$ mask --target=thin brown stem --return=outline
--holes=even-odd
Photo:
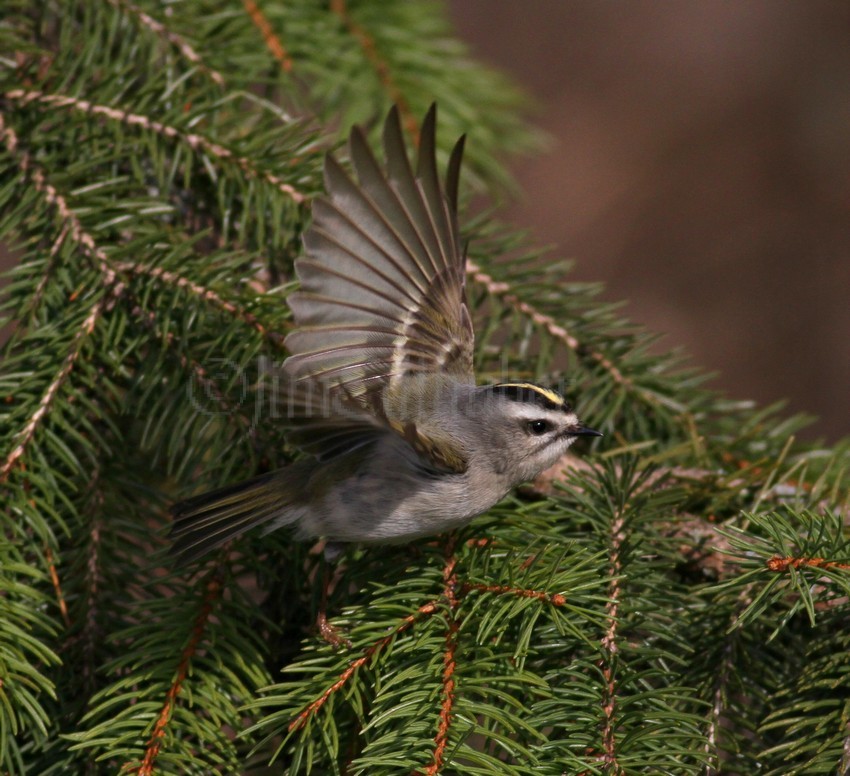
[[[69,350],[59,369],[43,394],[36,409],[15,437],[14,446],[0,466],[0,484],[5,481],[33,438],[40,424],[49,412],[60,390],[71,373],[80,355],[84,344],[93,331],[105,308],[108,296],[104,296],[92,306],[73,339]]]
[[[217,142],[197,133],[186,132],[143,115],[133,113],[110,106],[94,104],[88,101],[68,95],[13,89],[4,94],[5,99],[24,105],[32,103],[94,115],[132,127],[139,127],[172,140],[178,140],[186,144],[195,151],[205,153],[223,162],[233,163],[248,176],[268,183],[300,205],[307,197],[278,176],[266,171],[258,170],[250,159],[241,156]]]
[[[275,33],[271,24],[259,5],[255,0],[243,0],[243,4],[251,20],[259,31],[268,50],[284,71],[288,73],[292,70],[293,64],[280,39]]]
[[[121,771],[134,771],[140,776],[153,776],[156,763],[177,701],[188,673],[191,662],[197,651],[199,645],[204,636],[205,630],[214,607],[222,592],[222,579],[214,573],[207,581],[205,593],[188,641],[182,652],[175,676],[167,692],[166,697],[148,743],[141,763],[136,767],[129,764]]]
[[[457,559],[454,553],[455,545],[455,537],[452,533],[447,540],[445,549],[446,561],[443,572],[443,597],[448,605],[448,625],[445,637],[445,649],[443,659],[443,668],[439,722],[434,742],[433,762],[424,770],[425,776],[436,776],[443,768],[446,750],[449,742],[449,733],[453,718],[456,684],[455,678],[459,623],[456,616],[459,599],[456,595],[457,583],[456,571]]]
[[[432,601],[419,607],[416,612],[403,618],[392,632],[368,647],[360,657],[350,663],[334,682],[295,716],[289,724],[290,731],[304,728],[312,717],[323,707],[332,696],[344,687],[357,673],[364,666],[393,640],[397,636],[412,627],[416,622],[424,617],[431,617],[438,609],[437,601]]]
[[[141,26],[148,29],[156,35],[162,38],[169,44],[178,50],[183,57],[197,67],[200,72],[206,75],[217,85],[223,87],[225,83],[224,77],[216,70],[205,64],[202,58],[195,50],[182,36],[170,30],[162,23],[132,3],[127,0],[108,0],[114,7],[124,10],[137,19]]]
[[[407,131],[418,146],[419,130],[418,124],[412,113],[405,97],[395,82],[387,62],[381,55],[373,37],[368,31],[353,18],[347,6],[346,0],[330,0],[331,11],[340,18],[346,28],[359,43],[367,59],[375,71],[379,81],[386,90],[391,101],[398,106],[404,126]]]
[[[621,586],[622,561],[621,550],[625,538],[623,513],[621,510],[614,518],[611,524],[609,546],[609,574],[611,578],[608,590],[608,601],[606,605],[606,614],[608,621],[608,627],[601,643],[604,654],[602,670],[604,683],[602,708],[603,714],[601,759],[609,773],[622,774],[623,770],[617,758],[616,740],[617,708],[617,683],[615,675],[616,658],[619,650],[618,642],[619,608],[622,593]]]
[[[767,568],[771,571],[780,573],[788,571],[790,568],[797,569],[805,568],[850,570],[850,563],[836,561],[832,561],[819,557],[814,557],[774,556],[766,561]]]
[[[55,562],[54,556],[52,551],[49,547],[45,547],[45,559],[48,567],[48,571],[54,590],[54,592],[61,615],[66,628],[70,628],[71,622],[66,601],[62,589]]]

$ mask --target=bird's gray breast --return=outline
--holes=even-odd
[[[316,532],[338,541],[383,542],[403,542],[461,527],[496,502],[505,493],[485,493],[473,486],[469,472],[457,474],[435,474],[427,472],[413,451],[390,438],[377,444],[372,454],[358,471],[332,488],[316,507],[314,516],[319,522]]]

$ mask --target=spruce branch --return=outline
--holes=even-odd
[[[609,372],[614,382],[632,388],[632,384],[608,358],[598,351],[584,347],[578,339],[571,334],[552,317],[543,313],[517,296],[513,291],[510,283],[496,280],[490,275],[482,270],[473,260],[467,259],[467,272],[475,282],[483,286],[490,295],[499,297],[523,315],[528,317],[537,325],[545,328],[551,336],[563,342],[566,347],[578,354],[585,355]]]
[[[273,28],[267,17],[255,0],[243,0],[243,4],[252,21],[259,31],[268,50],[286,74],[292,71],[293,64],[280,39],[275,33]]]
[[[625,540],[625,522],[623,514],[624,507],[615,512],[611,520],[609,532],[609,546],[608,573],[610,578],[606,608],[608,627],[600,643],[603,651],[602,666],[602,674],[604,685],[602,704],[604,719],[601,737],[602,745],[601,761],[607,771],[617,774],[623,773],[623,769],[618,760],[616,739],[618,691],[617,682],[615,677],[618,648],[618,622],[622,582],[621,577],[623,569],[621,559],[622,546]]]
[[[96,517],[89,525],[84,537],[84,545],[78,561],[82,566],[81,582],[82,592],[76,614],[80,621],[80,639],[82,643],[82,676],[86,697],[91,697],[95,688],[95,674],[98,667],[95,663],[96,649],[96,642],[99,636],[98,615],[99,594],[104,583],[100,566],[102,548],[101,535],[102,527],[100,519]],[[89,502],[87,506],[92,513],[99,514],[97,507],[103,507],[103,499],[100,489],[100,469],[93,473],[88,485]]]
[[[242,320],[255,330],[277,348],[282,348],[284,335],[267,327],[252,313],[239,305],[227,300],[214,290],[188,278],[161,267],[131,262],[117,262],[112,265],[118,270],[130,277],[149,276],[169,286],[186,291],[200,299],[211,304],[229,315]]]
[[[193,376],[203,388],[206,395],[214,398],[221,412],[239,417],[235,412],[235,407],[229,402],[225,392],[202,365],[181,352],[178,346],[177,337],[173,331],[164,331],[160,328],[158,318],[153,312],[144,310],[137,306],[133,306],[130,314],[138,319],[162,341],[166,349],[170,349],[175,351],[181,367],[191,372]],[[261,333],[265,333],[264,329]]]
[[[346,0],[331,0],[330,6],[332,13],[338,16],[349,33],[355,38],[373,69],[381,85],[390,99],[391,103],[398,106],[404,127],[417,145],[419,133],[418,123],[411,111],[404,94],[399,88],[396,83],[389,64],[380,54],[374,38],[363,26],[356,21],[349,11]]]
[[[734,670],[733,647],[732,641],[738,637],[734,632],[725,636],[719,668],[717,671],[710,715],[706,732],[705,752],[708,758],[708,763],[706,767],[706,776],[717,776],[720,772],[717,767],[723,756],[723,730],[725,699],[730,690],[729,686],[731,674]]]
[[[92,333],[98,321],[105,309],[108,297],[103,296],[91,306],[75,335],[68,352],[60,368],[51,381],[44,392],[35,411],[26,421],[12,441],[14,446],[4,459],[0,469],[0,483],[5,482],[15,465],[23,455],[41,423],[52,407],[60,390],[70,375],[81,353],[86,340]]]
[[[43,573],[4,540],[0,542],[0,615],[3,626],[0,631],[0,726],[6,733],[0,737],[0,763],[11,772],[20,770],[24,758],[16,739],[25,731],[35,740],[42,741],[48,738],[52,720],[44,705],[44,697],[56,698],[55,684],[50,677],[51,670],[60,663],[60,658],[46,643],[57,628],[47,613],[49,605],[47,595],[42,591]]]
[[[39,307],[46,288],[51,280],[57,262],[57,258],[69,233],[70,223],[66,221],[59,232],[48,252],[48,261],[45,267],[41,278],[33,293],[31,298],[21,310],[21,319],[31,319],[36,313]],[[0,115],[0,121],[2,121],[2,115]]]
[[[422,617],[434,614],[437,610],[438,605],[437,601],[431,601],[419,607],[415,613],[405,616],[391,633],[366,648],[363,655],[350,663],[334,682],[295,716],[288,724],[288,733],[304,728],[309,722],[311,717],[321,710],[334,694],[342,690],[361,668],[397,637],[411,627]]]
[[[375,640],[364,647],[360,656],[353,660],[339,664],[339,657],[329,653],[327,658],[334,659],[335,669],[328,665],[328,681],[316,695],[288,719],[283,743],[277,752],[292,746],[294,734],[303,736],[299,746],[304,746],[319,726],[327,725],[327,714],[340,715],[340,706],[330,704],[367,669],[378,670],[380,658],[397,660],[388,653],[397,651],[402,636],[428,623],[434,624],[433,632],[442,644],[442,666],[439,672],[439,705],[436,724],[427,738],[423,734],[422,746],[429,742],[430,753],[423,751],[421,773],[440,773],[453,737],[453,725],[458,714],[466,718],[469,700],[457,678],[459,653],[470,649],[462,634],[481,615],[483,602],[505,599],[499,616],[517,617],[527,610],[529,604],[567,608],[567,601],[563,593],[522,586],[518,584],[487,585],[475,580],[474,555],[459,567],[458,540],[451,536],[436,548],[441,555],[439,596],[428,601],[397,621]],[[266,741],[272,741],[282,732],[279,727],[284,718],[290,696],[285,685],[277,685],[267,689],[267,698],[252,704],[252,708],[272,708],[272,712],[256,724],[256,729],[266,731]],[[369,746],[355,761],[358,767],[365,768],[379,756]],[[526,559],[522,573],[539,579],[535,555]],[[464,553],[481,551],[482,545],[475,543],[463,543]],[[527,602],[517,609],[511,598]],[[489,730],[485,735],[497,738],[497,730]],[[486,555],[494,549],[487,544]],[[455,711],[460,702],[464,711]],[[479,640],[488,638],[479,634]]]
[[[449,733],[453,718],[453,711],[455,699],[455,673],[457,665],[456,652],[457,654],[459,625],[455,614],[458,604],[458,599],[455,593],[458,584],[456,574],[457,559],[454,552],[456,537],[453,533],[444,544],[446,560],[443,572],[444,587],[441,596],[447,606],[445,636],[445,649],[443,655],[443,665],[439,722],[434,742],[433,762],[423,771],[428,776],[434,776],[442,770],[444,762],[445,752],[449,742]]]
[[[134,772],[141,776],[153,776],[156,762],[161,750],[168,726],[172,717],[173,710],[188,674],[189,668],[203,637],[216,602],[222,593],[223,579],[220,571],[215,571],[199,583],[205,590],[201,605],[193,623],[189,638],[180,656],[173,680],[166,693],[165,699],[145,750],[141,763],[129,762],[122,767],[121,772]]]
[[[109,266],[109,260],[104,249],[97,244],[93,236],[84,229],[79,219],[70,207],[67,200],[48,180],[43,170],[32,163],[30,156],[25,150],[21,149],[17,134],[11,126],[7,126],[2,112],[0,114],[0,137],[10,156],[16,160],[22,174],[31,180],[36,191],[42,195],[46,206],[55,209],[63,230],[69,230],[71,239],[102,276],[104,286],[108,288],[116,285],[117,280],[115,271]],[[61,241],[57,239],[56,246],[60,245]]]
[[[107,0],[115,8],[126,11],[131,17],[137,19],[140,27],[148,30],[165,41],[172,46],[189,62],[197,66],[200,72],[209,77],[211,81],[221,88],[225,86],[224,76],[216,70],[206,65],[200,55],[182,36],[171,30],[163,23],[128,0]]]
[[[149,117],[110,106],[92,104],[91,102],[68,95],[45,93],[15,89],[7,92],[2,96],[7,100],[25,106],[32,103],[77,111],[85,114],[97,116],[113,121],[152,132],[170,140],[177,140],[185,144],[194,151],[204,152],[220,162],[232,163],[248,176],[269,184],[298,204],[304,203],[305,195],[286,182],[281,177],[266,170],[258,170],[250,159],[239,155],[232,150],[198,133],[185,132],[173,126],[166,125]]]

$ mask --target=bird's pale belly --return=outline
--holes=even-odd
[[[301,527],[314,535],[321,535],[335,541],[346,542],[403,542],[448,531],[462,526],[492,506],[504,496],[507,490],[487,493],[476,493],[470,489],[468,475],[448,475],[411,486],[411,482],[398,483],[398,488],[388,487],[388,482],[378,483],[372,478],[357,478],[334,489],[301,520]]]

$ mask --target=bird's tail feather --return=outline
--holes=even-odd
[[[254,527],[275,519],[280,519],[280,524],[284,525],[288,507],[292,506],[291,486],[296,485],[295,480],[287,470],[281,470],[208,492],[174,504],[171,509],[173,521],[169,536],[174,542],[170,551],[182,563],[187,563],[195,560],[231,539]],[[292,517],[293,521],[298,517],[295,511]]]

